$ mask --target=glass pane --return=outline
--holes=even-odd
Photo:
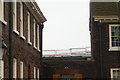
[[[118,35],[120,38],[120,32],[119,30]]]
[[[119,78],[120,76],[120,70],[117,71]]]
[[[115,47],[116,45],[116,43],[114,42],[112,42],[112,46]]]
[[[115,36],[118,36],[118,32],[114,32]]]
[[[111,31],[114,32],[114,27],[111,27]]]
[[[117,31],[118,33],[119,27],[115,27],[115,33]]]
[[[119,40],[118,39],[118,37],[112,37],[112,42],[115,41]]]
[[[112,36],[115,36],[115,32],[112,32]]]
[[[120,40],[118,43],[118,46],[120,46]]]

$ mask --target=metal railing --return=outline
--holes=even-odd
[[[63,57],[76,56],[89,57],[91,56],[91,48],[90,47],[87,47],[83,48],[73,48],[67,49],[53,50],[43,50],[43,57]]]

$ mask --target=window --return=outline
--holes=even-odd
[[[109,43],[110,45],[109,50],[119,50],[120,48],[120,24],[110,24],[109,27]]]
[[[40,34],[39,36],[40,32],[39,33],[40,29],[39,31],[39,25],[37,25],[37,47],[39,52],[40,50],[40,37],[39,39]]]
[[[20,78],[23,79],[23,63],[24,62],[20,61]]]
[[[34,19],[34,48],[37,49],[36,46],[36,24]]]
[[[30,27],[30,13],[28,11],[28,42],[31,46],[32,44],[30,41],[31,30]]]
[[[0,15],[0,21],[4,23],[4,24],[8,24],[7,23],[4,19],[4,0],[0,0],[0,10],[1,8]]]
[[[16,79],[17,77],[17,59],[14,58],[13,61],[13,78]]]
[[[39,80],[39,67],[37,70],[37,77]]]
[[[20,35],[24,40],[25,38],[23,35],[24,30],[23,29],[23,4],[24,3],[20,2]]]
[[[17,30],[17,4],[16,0],[14,0],[13,5],[13,31],[19,35],[19,32]]]
[[[36,79],[36,67],[34,67],[34,79]]]
[[[2,80],[3,77],[4,79],[4,61],[2,60],[0,60],[0,80]]]
[[[111,78],[112,80],[116,80],[120,79],[120,68],[112,68],[111,71]]]

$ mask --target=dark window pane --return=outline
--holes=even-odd
[[[114,32],[114,27],[111,27],[111,31]]]
[[[115,43],[116,42],[112,42],[112,46],[115,47],[116,46]]]

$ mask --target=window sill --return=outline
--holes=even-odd
[[[32,45],[32,42],[28,42],[29,45]]]
[[[2,19],[1,21],[0,19],[0,23],[1,22],[6,25],[7,25],[7,22],[6,21]]]
[[[120,47],[116,48],[110,48],[109,51],[120,51]]]
[[[19,34],[19,32],[15,30],[13,30],[15,34],[16,33],[18,36]]]
[[[26,38],[24,36],[20,36],[20,39],[21,37],[24,41]]]
[[[42,51],[38,49],[38,52],[40,52]]]
[[[34,45],[34,49],[37,49],[36,45],[35,47]]]

